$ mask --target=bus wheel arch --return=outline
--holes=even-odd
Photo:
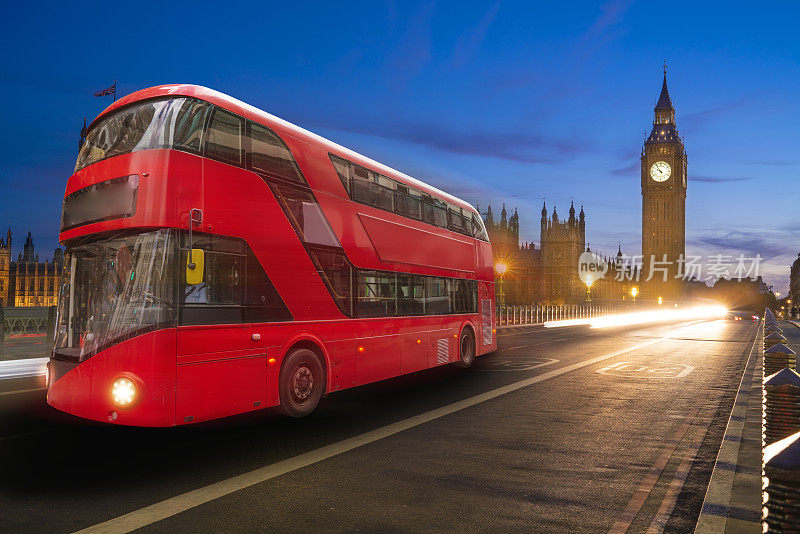
[[[470,366],[475,360],[477,353],[477,344],[474,327],[468,322],[462,326],[458,339],[459,360],[455,364],[457,367],[466,368]]]

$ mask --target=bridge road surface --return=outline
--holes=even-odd
[[[34,378],[5,382],[0,390],[0,532],[71,532],[95,526],[93,531],[192,532],[487,532],[686,532],[694,526],[737,388],[754,339],[756,322],[716,320],[608,329],[520,327],[498,330],[500,349],[465,370],[447,366],[330,395],[312,416],[296,421],[267,410],[208,423],[169,429],[137,429],[87,422],[50,409]],[[337,454],[344,441],[399,422],[401,429]],[[286,460],[282,475],[264,468]],[[321,450],[328,453],[301,457],[305,453]],[[425,413],[427,423],[411,419]],[[452,404],[471,398],[466,407]]]

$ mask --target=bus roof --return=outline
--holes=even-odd
[[[114,102],[92,121],[90,128],[104,115],[116,109],[141,100],[169,96],[183,96],[197,98],[219,106],[258,122],[266,122],[271,126],[277,126],[277,130],[351,160],[426,192],[452,202],[477,214],[477,210],[467,202],[414,178],[316,134],[221,92],[202,86],[191,84],[167,84],[143,89],[125,96]]]

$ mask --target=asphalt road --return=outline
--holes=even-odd
[[[684,532],[693,528],[756,329],[754,321],[718,321],[609,329],[520,327],[500,330],[500,349],[464,370],[448,366],[337,393],[326,398],[312,416],[299,420],[286,419],[268,410],[208,423],[170,429],[136,429],[86,422],[48,408],[37,378],[3,381],[0,394],[0,532],[70,532],[100,524],[98,531],[123,531],[135,525],[149,532],[203,531],[370,532],[637,532],[648,531]]]

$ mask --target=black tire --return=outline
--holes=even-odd
[[[459,350],[460,360],[454,364],[461,368],[468,368],[474,361],[476,353],[476,347],[474,334],[470,328],[464,328],[459,338]]]
[[[324,385],[324,371],[318,355],[310,349],[299,348],[290,352],[283,361],[279,381],[279,388],[280,404],[277,410],[286,415],[292,417],[303,417],[310,414],[316,407],[323,393]]]

